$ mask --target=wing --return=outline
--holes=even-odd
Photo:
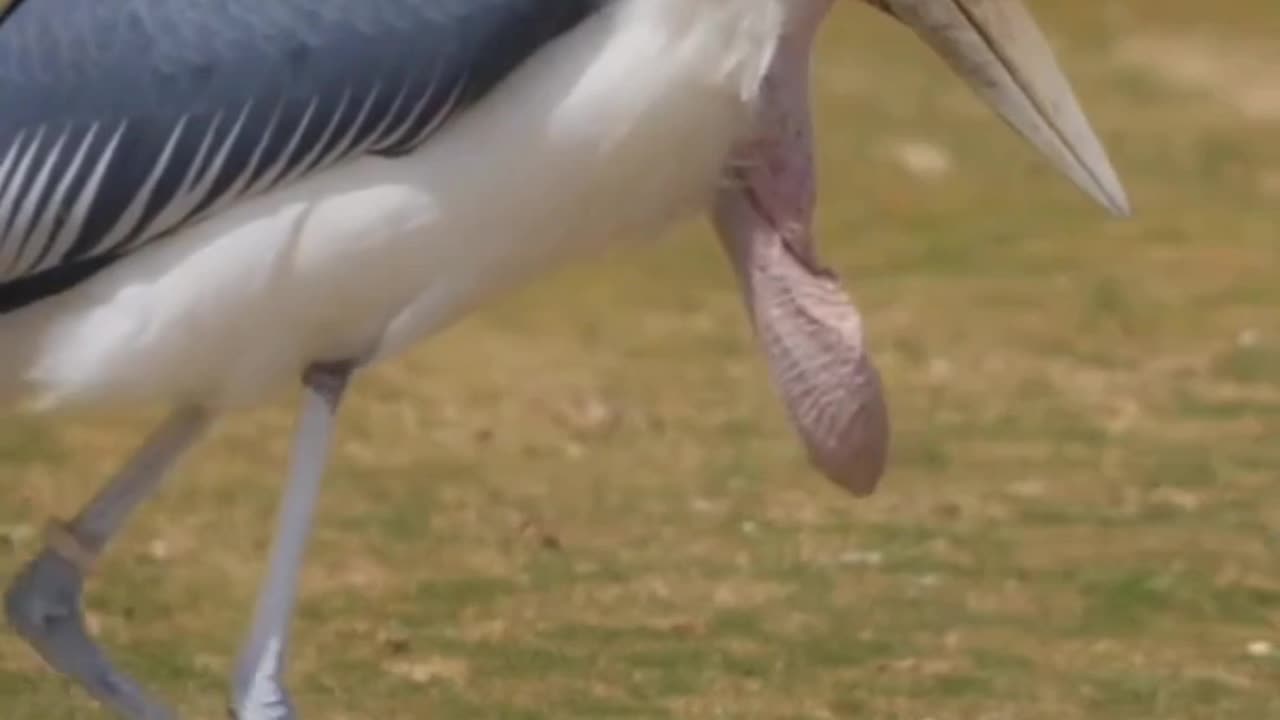
[[[74,285],[111,262],[237,200],[282,185],[360,154],[404,154],[425,143],[438,128],[483,97],[533,53],[601,7],[603,0],[25,0],[11,7],[0,25],[0,313],[11,311]]]

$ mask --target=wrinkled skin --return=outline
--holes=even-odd
[[[713,218],[742,288],[747,309],[774,382],[814,465],[833,481],[859,496],[871,493],[885,469],[890,432],[882,383],[866,346],[861,315],[834,275],[819,259],[813,233],[816,192],[809,76],[813,41],[830,3],[823,2],[808,16],[793,24],[779,47],[761,91],[756,137],[736,153],[728,184],[717,199]]]
[[[793,0],[793,15],[759,93],[756,133],[736,151],[726,172],[728,180],[716,199],[712,217],[743,291],[745,305],[777,389],[814,465],[827,477],[858,496],[872,493],[885,470],[891,430],[882,383],[870,355],[859,310],[818,256],[813,230],[816,189],[810,97],[811,56],[817,32],[836,0]],[[1083,114],[1043,35],[1019,0],[863,0],[911,28],[1008,123],[1089,196],[1121,217],[1129,212],[1127,196],[1102,147]]]

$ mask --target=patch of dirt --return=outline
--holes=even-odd
[[[929,182],[940,181],[952,173],[954,163],[951,152],[939,143],[922,139],[902,139],[892,143],[889,147],[890,152],[895,161],[907,172],[918,179]]]
[[[439,681],[461,684],[466,681],[469,671],[468,663],[462,659],[439,657],[429,657],[413,660],[398,659],[384,664],[384,669],[395,676],[418,685],[424,685]]]

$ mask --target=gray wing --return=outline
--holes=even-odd
[[[12,311],[76,284],[111,262],[239,199],[293,181],[358,154],[406,154],[428,140],[436,129],[483,97],[529,56],[597,10],[605,0],[21,0],[0,23],[0,313]]]

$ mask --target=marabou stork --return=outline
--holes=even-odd
[[[259,402],[275,385],[300,378],[305,396],[269,568],[234,676],[232,712],[243,719],[295,718],[282,678],[298,576],[337,409],[350,375],[410,346],[558,262],[615,244],[652,240],[677,221],[708,210],[737,275],[750,318],[790,417],[818,469],[855,493],[870,493],[883,471],[889,432],[885,405],[855,308],[816,254],[810,228],[815,196],[808,83],[813,40],[836,0],[0,0],[0,399],[0,406],[41,411],[159,403],[173,412],[117,475],[70,521],[51,524],[44,550],[22,570],[5,598],[8,620],[45,660],[123,718],[172,718],[173,714],[112,665],[85,630],[80,593],[90,567],[126,519],[219,414]],[[1128,212],[1124,191],[1040,33],[1019,0],[862,0],[912,28],[1006,120],[1087,193],[1117,215]]]

